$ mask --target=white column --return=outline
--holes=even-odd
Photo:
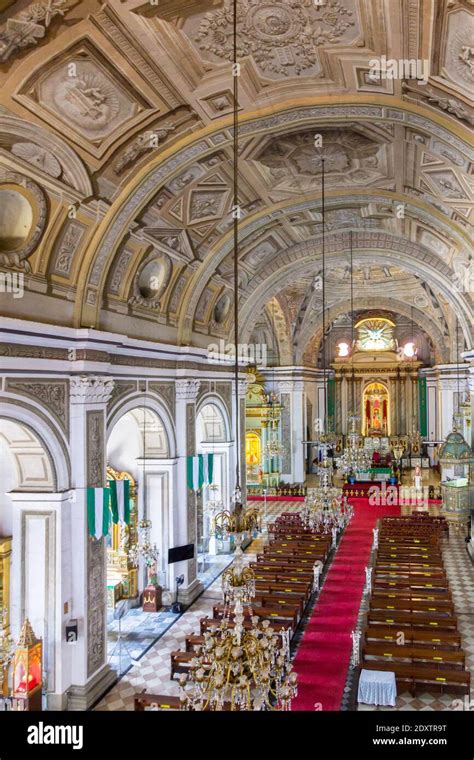
[[[200,380],[177,379],[176,384],[176,415],[177,475],[175,507],[173,511],[173,532],[176,546],[184,545],[190,543],[196,544],[196,498],[194,492],[187,488],[187,457],[195,454],[196,399],[198,394],[200,384]],[[178,563],[168,568],[169,572],[170,583],[174,589],[175,576],[184,575],[184,585],[180,587],[180,600],[185,604],[190,604],[203,589],[203,584],[197,579],[197,547],[195,544],[195,559]]]
[[[474,366],[469,368],[469,377],[468,379],[470,395],[471,407],[471,439],[470,444],[472,449],[474,450]],[[474,537],[473,535],[471,542],[474,545]]]
[[[304,382],[301,380],[288,380],[279,382],[279,393],[290,393],[290,440],[282,440],[286,446],[290,446],[291,460],[291,473],[284,473],[289,475],[289,482],[294,483],[302,483],[305,479],[305,449],[301,442],[306,439],[305,430],[305,401]]]
[[[87,487],[102,487],[106,485],[105,461],[105,441],[106,406],[112,392],[114,383],[110,378],[90,375],[71,376],[70,408],[71,430],[71,460],[73,464],[72,482],[74,490],[71,505],[72,618],[78,619],[78,642],[72,647],[71,680],[72,684],[69,694],[69,709],[82,710],[88,709],[114,681],[115,675],[107,663],[106,590],[106,555],[105,538],[97,541],[89,536],[87,522]]]
[[[457,383],[454,379],[441,376],[438,379],[438,398],[439,420],[440,427],[439,428],[440,439],[444,440],[452,429],[453,424],[454,404],[454,393],[457,388]]]
[[[15,492],[10,494],[13,508],[11,587],[11,619],[12,635],[17,639],[23,620],[28,617],[35,633],[43,642],[43,665],[47,694],[48,709],[59,710],[67,708],[67,691],[71,683],[71,665],[73,645],[65,643],[65,626],[72,616],[71,557],[71,491],[61,493]]]
[[[239,424],[239,438],[238,436],[240,451],[240,483],[243,501],[245,501],[246,493],[246,471],[245,452],[246,428],[245,401],[248,385],[248,379],[239,379],[238,384],[238,397],[239,411],[236,420],[235,405],[235,381],[232,382],[232,433],[234,442],[233,447],[233,462],[229,463],[231,468],[230,472],[231,494],[234,490],[236,481],[236,471],[237,453],[236,444],[237,440],[236,429],[236,424]]]
[[[138,519],[150,519],[152,523],[151,532],[151,541],[156,544],[159,554],[157,566],[159,575],[158,582],[166,589],[174,590],[174,571],[168,564],[168,549],[177,545],[174,534],[174,511],[178,466],[178,459],[137,459],[137,467]],[[140,566],[138,578],[139,589],[140,593],[147,583],[146,570],[145,566]]]

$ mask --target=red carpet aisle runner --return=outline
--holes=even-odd
[[[292,701],[292,710],[339,710],[342,699],[352,648],[351,633],[356,624],[365,582],[365,568],[369,561],[373,539],[372,531],[379,517],[401,514],[398,507],[382,507],[370,506],[367,498],[351,498],[354,508],[354,516],[342,539],[311,618],[306,628],[293,665],[298,675],[298,696]]]

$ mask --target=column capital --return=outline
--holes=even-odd
[[[201,382],[197,379],[180,379],[176,381],[176,399],[179,401],[196,401],[198,394]]]
[[[445,377],[440,377],[438,380],[440,389],[444,391],[455,391],[460,387],[460,383],[458,383],[457,379]]]
[[[107,403],[112,394],[114,386],[114,380],[106,376],[88,375],[81,375],[70,377],[70,399],[72,404]]]
[[[280,393],[303,392],[304,390],[304,381],[300,380],[283,380],[278,383],[278,389]]]
[[[240,399],[246,396],[247,390],[249,385],[249,381],[246,377],[245,379],[239,379],[237,389],[238,387],[238,393]],[[232,382],[232,391],[233,397],[235,394],[235,379]]]

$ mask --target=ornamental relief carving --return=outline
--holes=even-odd
[[[8,391],[12,391],[26,396],[40,402],[49,410],[67,436],[69,433],[69,382],[65,380],[52,381],[51,379],[45,380],[14,380],[7,379],[6,387]]]
[[[129,382],[125,381],[115,380],[113,390],[108,402],[108,413],[110,414],[117,403],[121,398],[128,395],[132,393],[137,390],[137,385],[136,381]]]
[[[238,5],[237,27],[240,57],[251,56],[260,74],[266,78],[275,79],[303,74],[316,76],[321,70],[318,49],[326,45],[343,44],[347,45],[353,42],[358,33],[358,22],[356,14],[351,9],[352,3],[347,0],[328,0],[319,6],[310,0],[288,0],[277,2],[270,2],[259,0],[241,0]],[[230,43],[233,21],[233,13],[231,0],[225,0],[223,7],[199,16],[184,20],[183,31],[205,59],[215,63],[232,60],[232,48]]]
[[[217,394],[221,397],[225,404],[230,419],[232,419],[232,384],[229,380],[228,382],[216,382],[215,388]]]
[[[448,15],[448,29],[446,37],[443,73],[453,82],[472,94],[472,87],[474,83],[474,51],[472,30],[474,22],[474,14],[465,9],[460,9]]]
[[[52,272],[59,275],[66,277],[70,274],[75,254],[79,248],[87,228],[76,220],[69,220],[66,224],[58,242],[54,255],[52,267]]]
[[[104,485],[105,473],[105,468],[104,453],[105,449],[104,436],[104,413],[101,411],[89,410],[86,414],[87,448],[87,481],[88,487],[101,487]]]
[[[66,52],[58,63],[35,74],[23,87],[19,98],[28,109],[40,114],[47,122],[51,115],[55,116],[67,129],[71,129],[88,142],[98,146],[105,140],[147,108],[147,104],[136,91],[130,90],[125,82],[110,68],[90,42],[86,42],[72,51]]]
[[[87,537],[87,649],[87,672],[88,678],[105,663],[106,653],[106,641],[105,620],[106,600],[105,539],[96,540]]]
[[[174,382],[153,382],[148,382],[148,389],[163,398],[171,413],[173,420],[175,417],[175,406],[176,394]]]
[[[55,18],[65,16],[75,3],[71,3],[67,0],[48,0],[48,2],[32,3],[23,10],[7,20],[6,24],[0,31],[0,62],[6,61],[22,49],[35,45],[48,34],[49,27]]]
[[[298,133],[271,139],[254,160],[262,169],[267,182],[273,190],[283,190],[300,193],[305,189],[309,190],[321,186],[322,157],[325,159],[326,181],[327,186],[342,185],[368,184],[385,176],[387,172],[386,147],[352,129],[341,129],[319,130],[322,137],[322,147],[315,147],[314,129]]]
[[[193,456],[195,453],[195,404],[186,404],[186,442],[187,456]]]

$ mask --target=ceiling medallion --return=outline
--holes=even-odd
[[[239,57],[251,55],[260,69],[268,75],[278,75],[299,74],[312,69],[315,74],[320,68],[317,47],[326,44],[333,44],[340,41],[348,29],[355,26],[352,12],[339,0],[330,0],[321,7],[299,0],[287,0],[283,2],[263,2],[259,0],[240,0],[238,12]],[[224,7],[205,15],[194,38],[201,50],[212,54],[218,58],[231,60],[232,50],[229,42],[232,25],[232,7],[226,0]]]

